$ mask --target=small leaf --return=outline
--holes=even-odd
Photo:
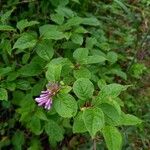
[[[88,55],[86,64],[88,64],[101,63],[103,62],[107,59],[105,57],[97,55],[92,55],[94,56],[89,56]]]
[[[58,31],[57,26],[49,25],[44,25],[39,28],[40,34],[43,39],[51,39],[56,40],[63,39],[65,36],[62,32]]]
[[[83,41],[83,36],[79,34],[73,34],[71,38],[72,42],[74,42],[76,44],[82,45]]]
[[[51,120],[50,120],[46,123],[45,124],[45,131],[52,140],[53,138],[53,140],[58,142],[62,140],[63,138],[63,132],[61,128],[55,121]]]
[[[36,44],[37,40],[33,35],[28,33],[23,33],[25,34],[22,34],[20,38],[18,38],[13,47],[13,49],[18,48],[19,49],[23,49],[21,50],[28,48],[33,48]]]
[[[25,53],[22,58],[22,63],[25,64],[27,63],[30,57],[30,53]]]
[[[15,72],[10,72],[7,78],[7,81],[14,81],[18,76],[18,72],[14,71]]]
[[[69,94],[59,94],[55,100],[54,101],[54,107],[59,115],[65,118],[69,118],[75,116],[77,112],[77,103],[73,96],[72,96]]]
[[[104,86],[106,86],[106,81],[104,79],[100,79],[97,84],[98,84],[98,86],[100,89]]]
[[[75,50],[73,54],[74,59],[78,60],[76,61],[82,64],[86,62],[87,60],[88,55],[89,51],[87,48],[79,48]]]
[[[74,2],[80,4],[80,1],[78,0],[71,0]]]
[[[40,95],[40,94],[46,83],[47,82],[46,79],[42,79],[40,80],[35,84],[34,85],[32,88],[32,91],[31,92],[33,96],[37,96]]]
[[[94,137],[98,131],[99,131],[103,128],[104,124],[104,115],[101,109],[100,108],[96,108],[92,107],[94,108],[88,108],[83,111],[83,119],[86,127],[88,131],[92,137],[93,139]]]
[[[31,137],[30,145],[27,150],[41,150],[42,148],[41,143],[38,138],[34,137],[32,139]]]
[[[31,62],[23,66],[19,69],[19,73],[24,76],[35,76],[42,72],[43,68],[44,68],[45,64],[43,60],[44,59],[42,59],[39,57],[34,57]]]
[[[72,87],[70,86],[62,86],[60,90],[60,93],[64,94],[65,92],[65,94],[70,92],[72,89]]]
[[[25,141],[24,137],[24,133],[20,131],[16,131],[13,136],[12,139],[12,144],[13,144],[15,148],[13,149],[20,150],[21,150],[23,145]]]
[[[95,102],[97,103],[104,102],[108,101],[108,99],[113,99],[117,97],[121,92],[126,90],[129,86],[120,85],[120,84],[113,83],[113,84],[106,85],[102,87],[97,99]]]
[[[12,70],[12,68],[11,67],[8,67],[4,68],[0,68],[0,77],[3,76],[8,75]]]
[[[116,127],[110,126],[105,126],[102,131],[106,144],[109,150],[121,150],[122,144],[122,137],[120,133],[117,129]]]
[[[77,80],[76,80],[73,85],[73,90],[77,97],[84,100],[84,99],[88,99],[92,97],[93,95],[94,89],[94,85],[93,84],[89,79],[85,78],[81,78]]]
[[[110,69],[107,73],[108,74],[114,74],[120,77],[125,80],[127,80],[127,74],[120,69],[118,68],[114,68]]]
[[[117,53],[116,53],[112,51],[110,52],[108,52],[107,55],[107,60],[111,62],[111,63],[115,63],[117,61],[118,57]]]
[[[45,41],[41,41],[40,44],[39,42],[35,48],[38,55],[45,60],[48,61],[53,57],[54,52],[52,42],[49,40],[43,40]]]
[[[83,113],[81,110],[74,119],[73,129],[73,133],[83,133],[87,131],[87,130],[84,123],[83,117]]]
[[[57,12],[57,13],[62,15],[66,17],[67,18],[74,17],[74,15],[75,13],[70,9],[66,7],[60,6],[59,5],[55,11]]]
[[[62,65],[60,64],[49,64],[48,66],[48,70],[46,72],[46,77],[48,81],[59,81],[61,75]]]
[[[73,26],[77,26],[81,24],[83,20],[81,17],[73,17],[69,19],[68,19],[67,23],[63,25],[63,29],[64,27],[63,31],[65,28],[65,30],[69,29]]]
[[[42,120],[48,121],[48,119],[45,113],[41,110],[37,110],[35,114],[35,116]]]
[[[16,81],[17,85],[16,83],[16,88],[23,90],[29,90],[31,88],[30,83],[29,81],[21,79],[20,79]]]
[[[113,124],[114,125],[118,124],[119,120],[120,122],[121,117],[119,113],[115,107],[109,104],[105,103],[104,103],[99,106],[102,110],[105,115],[106,122],[109,124]]]
[[[101,24],[99,22],[96,18],[92,17],[90,18],[84,18],[82,22],[82,24],[92,26],[97,26]]]
[[[17,23],[17,28],[21,31],[22,31],[27,27],[29,27],[40,23],[36,21],[28,21],[27,19],[23,19],[25,20],[22,20],[18,22]]]
[[[88,31],[84,28],[81,26],[80,26],[76,28],[74,32],[77,33],[81,33],[79,34],[84,33],[88,33]]]
[[[66,6],[69,2],[69,0],[62,0],[64,1],[60,0],[51,0],[50,3],[51,1],[52,5],[56,7],[61,6]]]
[[[122,113],[121,120],[120,124],[123,125],[135,125],[143,123],[142,122],[142,120],[133,115],[127,114]]]
[[[30,121],[27,126],[34,134],[39,135],[40,135],[42,131],[41,128],[41,122],[39,118],[35,116],[32,116]]]
[[[3,24],[6,23],[10,16],[14,10],[16,8],[12,8],[14,9],[8,11],[2,15],[1,16],[1,21]]]
[[[6,100],[7,102],[8,98],[7,90],[3,88],[0,88],[0,100]]]
[[[51,20],[60,25],[63,24],[64,20],[64,16],[60,14],[52,14],[51,16]]]
[[[88,49],[92,49],[93,47],[97,42],[96,38],[91,37],[89,38],[90,37],[86,38],[86,46]]]
[[[12,49],[10,40],[5,39],[1,44],[1,48],[5,51],[7,51],[9,55],[11,55]]]
[[[12,27],[8,25],[0,25],[0,31],[14,31],[16,30]]]
[[[77,79],[82,78],[86,78],[90,79],[91,77],[91,73],[87,68],[81,67],[81,68],[77,70],[74,70],[73,74],[74,72],[74,77]]]

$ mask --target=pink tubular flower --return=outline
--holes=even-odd
[[[52,96],[54,96],[59,90],[59,85],[57,84],[53,84],[55,83],[51,84],[49,83],[47,86],[47,90],[45,91],[41,91],[41,93],[40,97],[36,98],[35,100],[38,104],[38,106],[43,106],[44,108],[49,110],[51,108],[52,102]]]
[[[40,97],[36,98],[35,100],[38,104],[38,106],[44,106],[46,110],[47,108],[49,110],[51,107],[52,102],[51,93],[49,90],[45,90],[47,91],[42,91]]]

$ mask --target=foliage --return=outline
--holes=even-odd
[[[0,149],[8,149],[12,148],[18,150],[22,149],[35,150],[45,149],[46,147],[54,149],[92,149],[107,148],[111,150],[131,149],[127,141],[136,142],[129,137],[134,130],[138,131],[137,136],[143,136],[143,126],[147,126],[148,115],[146,111],[140,116],[137,112],[141,104],[135,101],[139,97],[134,93],[145,82],[139,82],[143,77],[147,77],[149,72],[147,62],[148,56],[147,49],[149,34],[149,2],[144,0],[140,2],[135,1],[131,2],[125,0],[121,1],[117,0],[112,1],[82,0],[44,0],[27,1],[11,0],[5,1],[1,0],[0,5],[1,10],[0,21],[0,94],[1,115],[0,132],[1,136],[0,143]],[[38,107],[35,100],[46,87],[47,83],[57,83],[60,89],[53,95],[52,106],[50,110],[46,110],[42,107]],[[144,148],[146,149],[150,143],[145,143]],[[141,148],[137,145],[134,145],[134,149]],[[145,94],[146,101],[149,95]],[[138,101],[142,101],[141,96]],[[128,129],[132,130],[128,134]],[[131,127],[132,124],[137,127]],[[150,108],[148,103],[147,109]]]

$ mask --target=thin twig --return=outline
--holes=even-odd
[[[93,141],[93,150],[96,150],[97,149],[96,142],[96,138],[94,138]]]

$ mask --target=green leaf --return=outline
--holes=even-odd
[[[30,143],[30,145],[27,150],[42,150],[42,147],[39,139],[35,137],[32,137]]]
[[[7,78],[7,81],[14,81],[18,76],[18,72],[14,71],[15,72],[10,72]]]
[[[77,70],[74,70],[73,74],[74,72],[74,77],[77,79],[82,78],[86,78],[90,79],[91,77],[91,72],[86,68],[82,67]]]
[[[54,52],[52,42],[49,40],[44,40],[40,42],[40,44],[39,42],[35,48],[36,51],[39,56],[45,60],[48,61],[53,57]]]
[[[45,113],[40,109],[38,109],[35,114],[35,117],[40,118],[38,119],[48,121],[48,119]]]
[[[23,90],[29,90],[31,88],[30,83],[29,81],[21,79],[20,79],[16,81],[16,88]]]
[[[102,87],[100,92],[98,96],[98,99],[95,101],[99,103],[100,102],[107,102],[109,100],[116,98],[121,92],[126,90],[129,86],[120,85],[120,84],[113,83],[113,84],[106,85]]]
[[[87,37],[89,38],[86,38],[86,46],[88,49],[92,49],[93,47],[97,42],[96,38],[91,37]]]
[[[120,133],[117,129],[118,128],[116,128],[112,126],[105,126],[102,131],[106,144],[109,150],[121,150],[122,144],[122,137]]]
[[[74,2],[80,4],[80,1],[78,0],[71,0]]]
[[[100,89],[104,86],[106,86],[106,81],[104,79],[100,79],[97,84],[98,84],[98,86]]]
[[[13,49],[18,48],[19,49],[23,49],[21,50],[28,48],[33,48],[36,44],[37,40],[33,35],[28,33],[23,33],[25,34],[22,34],[20,38],[18,38],[13,47]]]
[[[24,76],[35,76],[41,73],[45,65],[46,64],[42,61],[44,60],[39,57],[34,57],[30,63],[23,66],[21,67],[23,68],[19,69],[19,73]]]
[[[13,136],[12,139],[12,143],[14,147],[15,150],[21,150],[23,145],[25,141],[24,137],[24,133],[20,131],[16,131]]]
[[[69,2],[69,0],[62,0],[64,1],[60,0],[51,0],[50,3],[51,1],[52,5],[56,7],[61,6],[66,6]]]
[[[43,39],[50,39],[57,40],[62,39],[66,36],[64,34],[57,29],[57,26],[51,25],[44,25],[39,28],[40,34]]]
[[[61,128],[57,123],[52,120],[50,120],[46,123],[45,124],[45,131],[51,139],[58,142],[62,140],[64,137],[63,136],[63,132]]]
[[[52,14],[51,16],[51,20],[60,25],[63,24],[64,20],[64,16],[60,14]]]
[[[73,90],[77,97],[84,100],[84,99],[88,99],[92,97],[93,95],[94,89],[94,85],[93,84],[89,79],[85,78],[81,78],[77,80],[76,80],[73,85]]]
[[[63,25],[63,27],[64,29],[62,30],[66,29],[64,30],[71,29],[71,27],[80,25],[82,23],[83,19],[80,17],[75,16],[77,17],[73,17],[69,19],[68,19],[67,23]]]
[[[3,88],[0,88],[0,100],[6,100],[7,102],[8,98],[7,90]]]
[[[32,115],[30,122],[28,122],[27,126],[31,131],[32,132],[37,135],[40,135],[42,131],[41,128],[41,123],[39,118],[34,115],[33,117]]]
[[[121,117],[117,109],[112,105],[107,103],[104,103],[99,106],[102,110],[105,115],[106,122],[109,124],[113,124],[114,125],[118,124],[121,118]]]
[[[21,33],[25,28],[35,25],[40,23],[36,21],[28,21],[27,19],[23,19],[25,20],[22,20],[18,22],[17,23],[17,27],[20,31]]]
[[[79,34],[73,34],[71,37],[72,42],[76,44],[82,45],[83,41],[83,36]]]
[[[77,103],[73,96],[72,96],[69,94],[59,94],[55,100],[54,101],[54,107],[59,115],[65,118],[69,118],[75,116],[77,112]]]
[[[11,67],[7,67],[5,68],[0,68],[0,77],[3,76],[8,75],[8,73],[12,71],[12,68]]]
[[[14,91],[16,88],[16,83],[12,82],[6,82],[5,84],[5,88],[6,88],[10,91]]]
[[[120,124],[123,125],[135,125],[143,123],[142,122],[142,120],[133,115],[127,114],[126,114],[122,112],[121,119],[121,120]]]
[[[25,53],[22,58],[22,63],[25,64],[27,63],[30,57],[30,53]]]
[[[83,18],[82,24],[92,26],[96,26],[100,25],[99,21],[95,18],[93,17],[89,18]]]
[[[87,60],[88,55],[89,51],[87,48],[79,48],[75,50],[73,54],[74,59],[78,60],[76,61],[82,64],[84,64]]]
[[[12,104],[14,104],[18,106],[20,106],[22,102],[23,101],[25,96],[23,92],[19,90],[18,92],[17,90],[13,92],[13,95]]]
[[[46,72],[46,77],[48,81],[59,81],[61,73],[62,67],[62,65],[60,64],[49,64],[48,66],[48,70]]]
[[[118,57],[117,53],[112,51],[113,52],[108,52],[107,55],[107,60],[111,62],[111,63],[115,63],[117,61]]]
[[[55,10],[58,14],[60,14],[66,17],[66,18],[73,17],[74,17],[74,15],[75,13],[70,9],[66,7],[61,6],[57,6],[59,7]]]
[[[38,81],[37,84],[36,84],[32,87],[32,91],[31,92],[33,96],[37,96],[40,95],[40,94],[46,83],[47,82],[46,79],[42,79]]]
[[[105,122],[104,119],[104,115],[101,109],[100,108],[96,108],[92,107],[94,108],[88,108],[84,110],[83,111],[83,119],[86,127],[88,131],[92,137],[93,139],[94,137],[98,131],[100,131],[103,127]]]
[[[12,27],[8,25],[0,25],[0,31],[14,31],[16,30]]]
[[[11,41],[6,39],[1,43],[1,47],[4,51],[8,52],[9,55],[11,55],[12,49],[11,45]]]
[[[120,69],[118,68],[114,68],[110,69],[107,73],[108,74],[114,74],[124,79],[125,80],[127,80],[127,74]]]
[[[14,10],[16,8],[12,8],[14,9],[8,11],[2,15],[1,16],[1,21],[3,24],[6,23],[10,16]]]
[[[60,93],[64,94],[65,92],[65,94],[70,92],[72,89],[72,87],[70,86],[61,86]]]
[[[86,64],[88,64],[101,63],[103,62],[107,59],[105,57],[97,55],[92,55],[94,56],[89,56],[88,55]]]
[[[73,128],[73,133],[83,133],[87,131],[87,130],[84,123],[83,116],[83,111],[80,111],[74,119]]]
[[[88,31],[84,28],[81,26],[80,26],[76,28],[74,32],[77,33],[81,33],[79,34],[84,33],[88,33]]]

